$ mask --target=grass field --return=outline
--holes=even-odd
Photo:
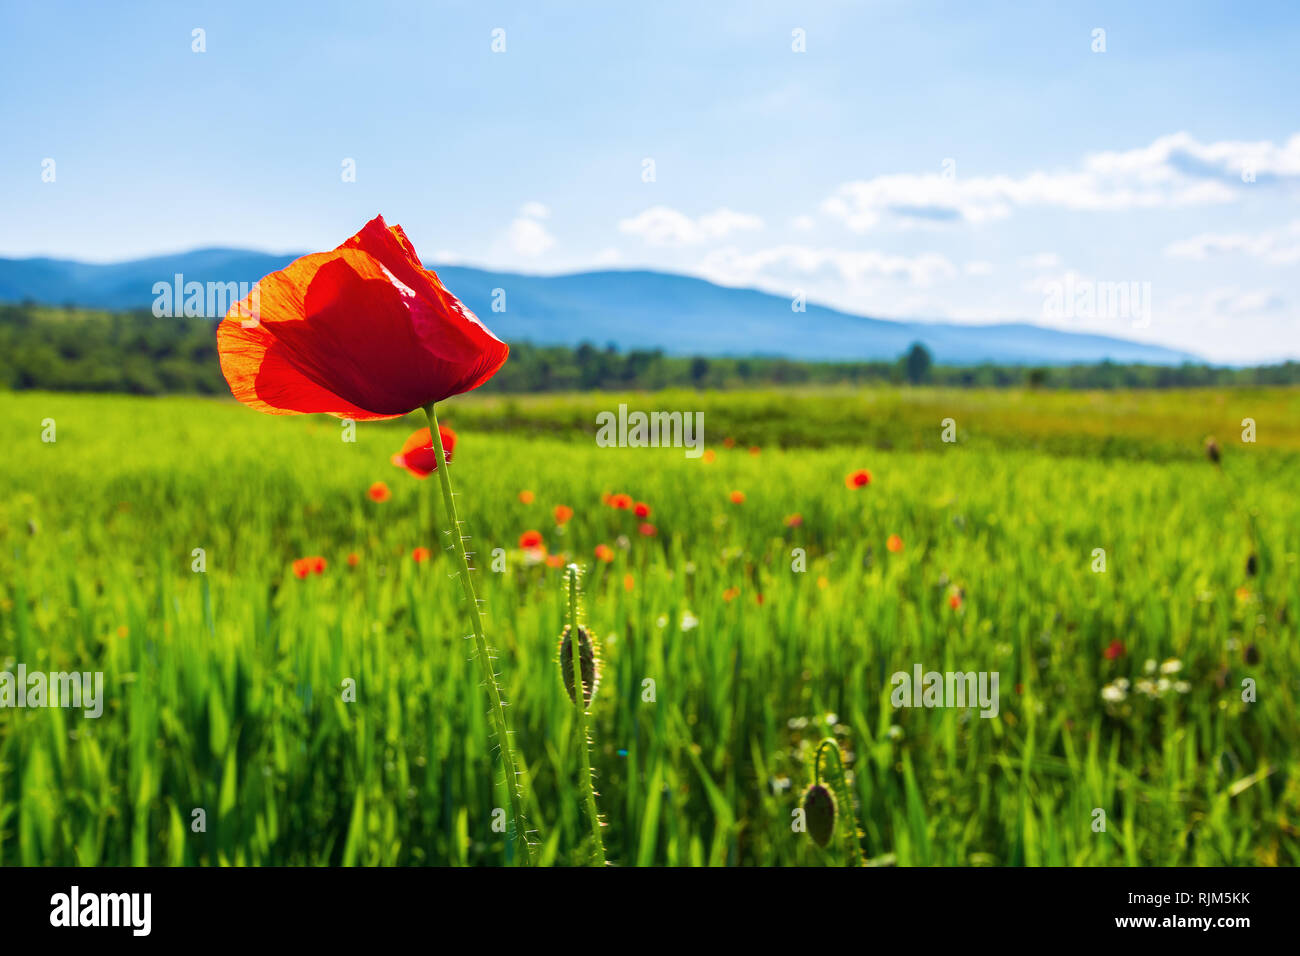
[[[454,399],[439,414],[460,434],[452,469],[520,756],[527,762],[527,812],[542,863],[583,862],[590,833],[580,788],[574,711],[560,681],[555,648],[566,614],[562,572],[518,549],[521,532],[540,530],[548,549],[587,565],[586,621],[601,640],[604,672],[588,725],[607,855],[612,864],[844,865],[840,848],[820,849],[791,824],[818,740],[834,735],[846,755],[866,857],[901,864],[1300,864],[1300,469],[1300,390],[1113,393],[884,390]],[[509,853],[491,818],[504,803],[458,586],[440,544],[445,521],[434,478],[421,483],[388,462],[419,420],[358,426],[350,443],[335,419],[263,417],[229,401],[25,393],[0,395],[0,669],[103,671],[106,702],[99,720],[57,708],[0,709],[0,864],[502,864]],[[591,439],[596,410],[637,407],[704,411],[710,459],[688,460],[680,449],[598,448]],[[926,670],[999,672],[1000,712],[987,720],[968,709],[894,709],[890,674]],[[622,491],[652,506],[653,537],[602,498]],[[326,570],[299,580],[291,562],[319,554]],[[1206,459],[1202,442],[1213,433],[1224,449],[1221,469]],[[850,490],[845,475],[869,468],[871,485]],[[940,442],[940,421],[955,419],[958,442]],[[1257,421],[1258,442],[1240,441],[1244,417]],[[392,488],[382,504],[366,495],[375,480]],[[506,571],[489,571],[494,548],[505,549]],[[551,513],[561,503],[575,512],[561,529]]]

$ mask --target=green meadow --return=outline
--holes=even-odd
[[[525,810],[542,864],[585,863],[590,848],[575,711],[560,680],[556,646],[567,615],[562,570],[519,548],[523,531],[539,530],[548,552],[584,565],[584,621],[598,639],[603,671],[587,724],[606,855],[613,865],[846,865],[843,846],[819,847],[793,825],[818,741],[832,736],[843,751],[863,857],[879,865],[1300,865],[1300,390],[1281,388],[1121,392],[880,388],[459,397],[438,410],[459,436],[451,469],[525,781]],[[499,865],[515,861],[493,811],[507,805],[460,588],[454,577],[436,476],[420,482],[388,460],[422,419],[356,425],[354,440],[334,418],[261,416],[229,400],[22,392],[0,394],[0,671],[103,672],[102,717],[58,707],[0,708],[0,865]],[[636,410],[704,411],[706,456],[691,460],[678,448],[597,448],[595,415],[623,403]],[[893,707],[891,674],[924,671],[998,673],[997,716],[969,707]],[[603,499],[619,492],[650,505],[654,535]],[[293,561],[319,555],[325,570],[298,578]],[[869,469],[867,487],[847,488],[846,475]],[[1211,434],[1223,451],[1219,466],[1204,453]],[[375,502],[366,491],[380,480],[392,496]],[[554,506],[572,507],[572,520],[556,526]],[[1249,417],[1258,441],[1241,441]]]

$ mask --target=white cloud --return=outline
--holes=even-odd
[[[806,215],[800,215],[793,218],[790,224],[792,229],[799,231],[809,231],[813,229],[815,225],[815,221],[812,216]]]
[[[541,202],[533,201],[528,201],[520,209],[519,215],[526,218],[543,219],[549,218],[550,214],[550,208]]]
[[[1240,190],[1274,182],[1300,180],[1300,132],[1281,145],[1267,141],[1199,143],[1185,132],[1160,137],[1148,146],[1126,151],[1109,151],[1084,156],[1077,169],[1032,172],[1023,176],[1000,175],[950,178],[940,174],[891,174],[844,184],[821,204],[823,211],[861,234],[886,219],[903,224],[979,223],[1005,218],[1017,207],[1041,206],[1080,210],[1103,211],[1178,207],[1231,201],[1241,195]],[[1255,177],[1251,185],[1243,182],[1243,172]]]
[[[735,212],[724,207],[694,219],[677,210],[661,205],[648,208],[636,216],[620,220],[618,227],[622,233],[640,237],[650,245],[689,245],[722,238],[736,231],[762,229],[763,221],[757,216]]]
[[[1062,259],[1058,254],[1049,252],[1040,252],[1040,253],[1020,257],[1018,263],[1022,268],[1037,269],[1053,269],[1061,267]]]
[[[555,239],[540,222],[531,218],[520,217],[515,219],[507,229],[507,241],[512,251],[521,256],[529,258],[535,258],[542,255],[555,245]]]
[[[1195,260],[1205,260],[1215,256],[1238,254],[1259,259],[1266,263],[1274,265],[1288,265],[1300,263],[1300,218],[1285,226],[1254,234],[1238,233],[1205,233],[1171,243],[1164,250],[1166,257]]]
[[[994,271],[994,267],[993,263],[986,261],[971,261],[966,263],[963,270],[965,275],[973,277],[981,277],[991,275]]]
[[[702,271],[709,277],[724,284],[745,284],[782,275],[809,275],[825,271],[851,284],[874,278],[897,280],[918,286],[925,286],[957,275],[957,270],[948,259],[938,253],[926,253],[913,257],[873,251],[840,250],[787,244],[751,252],[743,252],[731,247],[713,251],[703,260]]]

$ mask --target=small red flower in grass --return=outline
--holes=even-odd
[[[347,561],[349,567],[354,567],[358,566],[360,559],[359,555],[354,552],[348,554]]]
[[[307,255],[260,280],[254,293],[231,308],[216,331],[221,368],[235,398],[254,409],[271,414],[327,413],[357,420],[392,418],[478,387],[500,369],[510,351],[422,263],[400,226],[388,227],[380,215],[333,251]]]
[[[299,579],[304,579],[313,574],[319,575],[324,573],[327,563],[323,557],[313,556],[293,560],[292,565],[293,572]]]
[[[732,586],[724,590],[723,595],[724,601],[729,603],[740,595],[740,588]]]
[[[567,556],[563,554],[548,554],[545,559],[546,566],[553,568],[561,568],[567,563]]]
[[[533,491],[525,489],[520,491],[518,494],[519,501],[525,505],[533,503],[535,497]]]
[[[435,471],[437,467],[436,453],[433,447],[430,428],[426,427],[413,432],[406,440],[400,451],[390,459],[393,464],[404,468],[417,478],[423,479]],[[457,441],[457,435],[451,428],[440,424],[439,429],[448,463],[453,460],[453,450]]]
[[[904,549],[904,543],[900,536],[896,534],[891,534],[888,538],[886,544],[887,549],[892,553],[901,553]]]
[[[571,507],[561,504],[554,507],[554,518],[557,525],[564,525],[571,519],[574,513]]]
[[[412,559],[418,564],[427,561],[431,555],[430,549],[422,546],[418,546],[412,550],[411,555]]]
[[[609,502],[610,506],[618,510],[629,510],[633,505],[633,500],[630,495],[623,493],[610,495]]]
[[[961,594],[957,592],[953,592],[949,598],[949,606],[954,610],[960,610],[962,606],[963,602]]]
[[[597,559],[601,560],[602,562],[609,563],[613,561],[615,557],[615,552],[607,545],[602,543],[596,546],[594,553]]]
[[[387,501],[391,496],[390,488],[382,481],[376,481],[368,488],[367,495],[373,501],[380,503]]]
[[[652,509],[649,505],[643,502],[637,502],[634,507],[634,513],[637,518],[643,519],[649,517]]]
[[[1122,642],[1118,640],[1113,640],[1107,647],[1104,652],[1105,659],[1113,661],[1126,653],[1126,650]]]
[[[705,463],[713,463],[716,459],[716,452],[712,449],[706,449],[702,456],[702,461]]]
[[[519,547],[526,550],[536,549],[543,546],[543,537],[539,531],[535,530],[526,530],[519,538]]]
[[[758,446],[752,446],[748,449],[750,456],[756,456],[760,454],[761,450]]]
[[[803,516],[797,512],[788,516],[783,520],[786,527],[800,527],[803,523]]]
[[[629,573],[624,576],[623,585],[626,592],[633,592],[635,585],[635,579],[633,574]]]
[[[724,447],[728,449],[734,448],[736,443],[735,439],[731,437],[726,437],[723,441]]]
[[[657,528],[652,523],[644,522],[639,525],[638,531],[641,535],[649,537],[655,536],[657,533]]]
[[[846,476],[845,483],[848,488],[855,489],[869,485],[871,481],[871,475],[869,471],[865,469],[859,469]]]
[[[746,499],[745,494],[741,491],[735,490],[730,493],[730,499],[733,504],[743,504]]]

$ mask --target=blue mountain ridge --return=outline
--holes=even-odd
[[[451,265],[434,268],[444,283],[503,340],[543,345],[614,344],[620,349],[659,349],[676,355],[763,356],[822,361],[892,360],[920,341],[942,365],[968,365],[980,363],[1061,365],[1102,361],[1171,365],[1205,360],[1189,352],[1107,336],[1071,332],[1024,323],[966,324],[895,321],[856,315],[809,303],[804,313],[792,312],[790,299],[751,289],[724,287],[699,278],[645,270],[607,270],[552,276],[524,275]],[[50,258],[0,259],[0,302],[26,301],[117,310],[152,307],[154,283],[182,274],[186,282],[254,282],[298,258],[239,249],[212,248],[110,264],[91,264]],[[492,312],[495,289],[505,290],[505,312]]]

